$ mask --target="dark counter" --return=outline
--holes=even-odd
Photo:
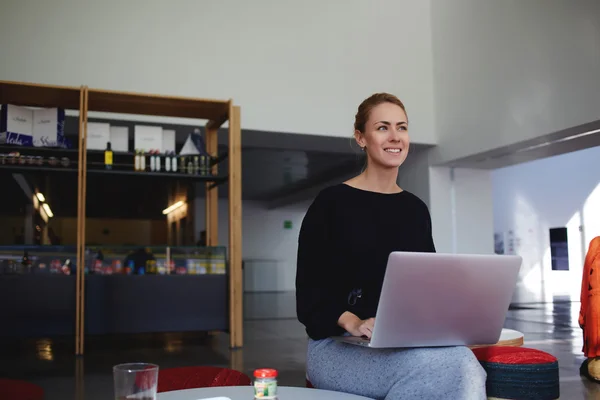
[[[75,334],[75,285],[76,281],[74,276],[56,275],[0,275],[0,336],[45,336]]]
[[[228,330],[228,283],[226,275],[154,275],[135,276],[115,275],[108,276],[89,275],[85,279],[86,310],[85,317],[86,334],[95,334],[193,331]],[[0,275],[0,336],[22,336],[73,335],[75,331],[75,277],[58,275]]]

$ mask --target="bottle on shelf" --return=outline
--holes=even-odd
[[[113,166],[113,152],[111,146],[111,142],[107,142],[106,148],[104,154],[105,167],[107,170],[111,170]]]
[[[151,172],[155,172],[156,170],[156,159],[154,150],[150,150],[149,153],[149,158],[150,170]]]
[[[171,170],[171,153],[169,152],[168,151],[165,155],[165,170],[166,172],[170,172]]]
[[[174,151],[171,153],[172,155],[171,159],[172,163],[172,168],[171,168],[173,172],[177,172],[178,169],[177,164],[177,157]]]
[[[155,150],[155,168],[157,172],[160,172],[162,168],[161,165],[161,159],[160,152],[159,150]]]
[[[61,270],[64,275],[70,275],[71,273],[72,268],[70,259],[66,259],[65,263],[62,265]]]
[[[136,171],[140,171],[140,163],[141,165],[140,158],[140,153],[139,149],[135,149],[134,166],[134,170]]]
[[[195,175],[199,175],[200,171],[200,167],[199,158],[198,156],[194,156],[193,167],[193,174]]]
[[[208,175],[207,174],[206,167],[206,156],[202,154],[200,155],[199,168],[199,175],[204,176]]]
[[[146,155],[145,150],[141,149],[140,150],[140,171],[146,171]]]

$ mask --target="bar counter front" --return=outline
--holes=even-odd
[[[90,335],[134,333],[201,331],[229,331],[228,296],[228,270],[225,259],[226,249],[222,247],[204,248],[192,247],[132,248],[88,248],[86,253],[85,278],[85,333]],[[41,246],[0,247],[0,317],[2,321],[1,337],[35,337],[74,334],[76,321],[75,273],[75,247]]]

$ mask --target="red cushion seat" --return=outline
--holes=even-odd
[[[21,380],[17,380],[2,378],[0,378],[0,398],[3,400],[44,400],[44,390],[39,386],[29,382]]]
[[[182,367],[165,369],[159,370],[158,383],[157,392],[162,392],[194,388],[225,386],[242,386],[251,385],[251,379],[246,375],[238,371],[224,368],[205,366],[193,366],[189,367]]]
[[[550,354],[536,349],[522,347],[502,346],[492,346],[473,349],[473,351],[479,361],[503,363],[504,364],[541,364],[557,362],[557,358]]]
[[[500,399],[530,399],[551,400],[558,399],[560,395],[558,360],[550,354],[536,349],[517,347],[492,346],[473,349],[475,355],[487,373],[486,389],[488,397]]]

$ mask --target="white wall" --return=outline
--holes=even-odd
[[[260,286],[279,291],[295,291],[295,284],[297,244],[300,226],[310,203],[301,203],[273,210],[268,210],[260,203],[245,201],[242,206],[242,254],[243,260],[263,260],[276,261],[276,263],[263,263],[259,266],[252,265],[248,268],[259,267],[269,268],[269,275],[265,277],[271,283]],[[219,245],[228,246],[228,200],[219,200]],[[195,220],[196,234],[205,229],[205,199],[196,199],[195,204],[196,222]],[[292,222],[292,229],[284,229],[284,223],[287,219]]]
[[[426,150],[415,154],[410,154],[406,162],[400,169],[398,181],[401,187],[417,195],[428,205],[432,220],[432,229],[437,252],[444,253],[493,254],[493,240],[492,191],[490,171],[461,168],[455,168],[453,174],[450,168],[431,166],[431,156],[432,150]]]
[[[524,260],[521,277],[522,283],[533,291],[541,289],[545,296],[569,294],[577,298],[580,290],[582,268],[587,247],[593,237],[600,235],[600,146],[584,150],[496,170],[492,173],[494,208],[494,231],[507,233],[512,230],[515,241],[515,252],[523,256]],[[555,227],[567,227],[568,233],[570,271],[551,271],[549,229]]]
[[[404,164],[399,168],[398,181],[399,186],[417,196],[429,206],[430,206],[430,193],[429,170],[429,149],[416,153],[409,153],[409,154]]]
[[[440,162],[452,160],[508,145],[600,119],[600,14],[600,2],[596,0],[504,0],[500,1],[458,0],[448,1],[432,1],[432,26],[436,127],[440,145]]]
[[[277,0],[174,0],[85,1],[67,0],[41,1],[3,0],[0,16],[1,79],[72,85],[85,85],[98,88],[224,99],[232,98],[242,108],[242,127],[248,129],[351,137],[354,113],[361,100],[376,91],[390,91],[405,100],[412,123],[411,132],[415,142],[434,143],[432,56],[431,47],[430,0],[406,0],[373,2],[358,0],[303,1]]]
[[[450,168],[444,167],[430,167],[429,172],[430,196],[430,210],[432,218],[432,228],[437,251],[441,253],[492,254],[494,250],[493,242],[492,188],[490,171],[459,168],[454,169],[453,176]]]

